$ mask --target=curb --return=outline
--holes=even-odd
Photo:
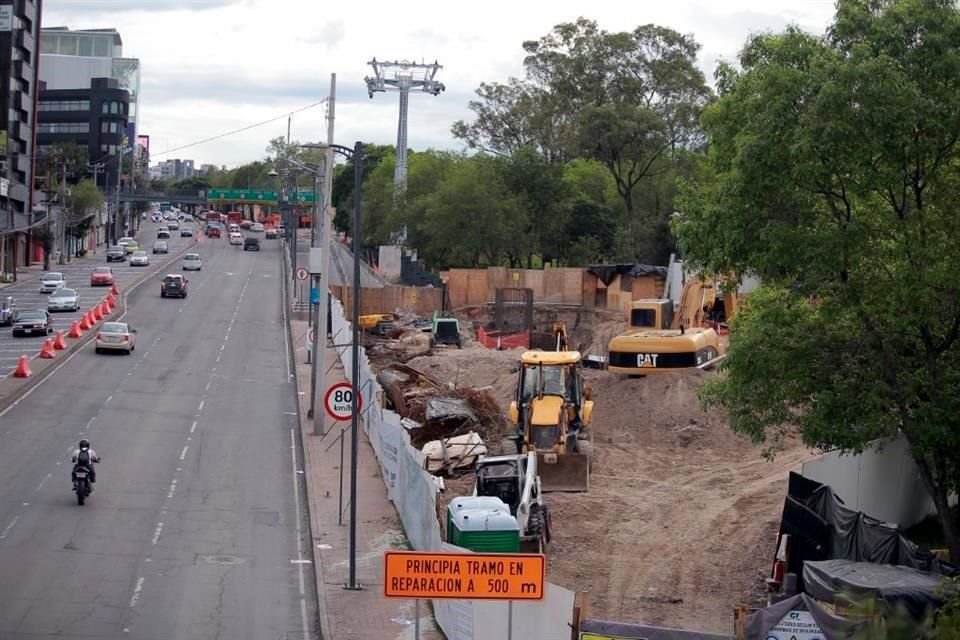
[[[65,358],[59,361],[55,360],[40,361],[35,355],[30,358],[31,366],[38,363],[32,376],[28,378],[15,378],[11,373],[0,378],[0,418],[30,393],[41,383],[66,363],[94,338],[95,334],[94,330],[89,330],[86,334],[69,345],[68,349],[62,352]],[[197,244],[198,240],[194,238],[193,242],[178,252],[170,256],[158,269],[144,274],[130,284],[119,294],[117,307],[107,316],[100,322],[114,321],[125,316],[127,312],[127,297],[154,275],[156,271],[162,270],[185,254]],[[2,390],[4,383],[9,383],[12,388],[6,392]]]
[[[309,476],[304,427],[304,416],[300,405],[299,396],[295,394],[300,455],[304,470],[304,492],[306,508],[306,530],[309,542],[309,557],[313,571],[317,608],[318,635],[320,640],[333,639],[333,632],[326,606],[326,601],[323,591],[322,571],[314,551],[314,539],[311,508],[312,497],[306,480]],[[285,328],[285,335],[289,348],[291,371],[296,392],[299,393],[300,381],[297,371],[297,356],[291,322],[288,311],[288,290],[291,285],[290,279],[286,276],[289,261],[285,239],[281,248],[283,277],[284,285],[282,289],[282,309]]]

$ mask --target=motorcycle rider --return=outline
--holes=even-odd
[[[81,439],[76,450],[73,452],[72,461],[75,465],[74,470],[82,466],[88,469],[89,473],[89,479],[92,486],[96,481],[95,463],[100,463],[100,458],[91,447],[88,439]],[[91,492],[94,487],[91,486]]]

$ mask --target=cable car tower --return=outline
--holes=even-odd
[[[408,159],[407,135],[409,95],[411,88],[436,96],[445,90],[445,85],[435,79],[436,73],[444,67],[436,62],[429,64],[420,64],[407,61],[381,62],[374,59],[367,63],[373,68],[374,76],[365,78],[370,99],[375,92],[385,92],[389,89],[400,91],[400,105],[397,142],[396,146],[395,193],[405,192],[407,179]]]

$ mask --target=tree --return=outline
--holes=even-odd
[[[64,211],[64,238],[71,236],[78,239],[85,237],[91,223],[91,219],[103,206],[103,195],[92,180],[83,180],[71,188],[71,192],[68,201],[68,205]]]
[[[704,389],[704,401],[728,408],[733,428],[760,441],[775,438],[793,424],[808,445],[859,452],[873,440],[903,434],[937,510],[952,560],[960,560],[960,529],[947,497],[960,488],[960,294],[957,266],[960,262],[960,215],[960,48],[960,12],[950,0],[839,0],[833,25],[823,39],[794,30],[752,37],[740,56],[741,72],[722,66],[717,73],[722,96],[703,116],[711,150],[696,179],[684,185],[683,213],[674,226],[689,262],[713,272],[753,273],[765,282],[734,319],[725,375]]]
[[[40,159],[40,168],[39,173],[45,176],[48,191],[56,191],[63,180],[70,184],[75,183],[88,173],[87,167],[88,163],[88,151],[86,147],[81,146],[75,142],[58,142],[51,145]]]
[[[561,24],[538,41],[524,42],[528,77],[549,90],[560,111],[567,117],[565,142],[574,157],[583,155],[597,159],[611,172],[625,206],[628,237],[632,247],[638,247],[640,227],[652,228],[664,222],[664,215],[640,217],[635,196],[641,183],[668,172],[678,150],[695,148],[703,143],[698,121],[701,110],[711,101],[712,94],[696,64],[696,55],[700,48],[693,38],[656,25],[643,25],[630,32],[610,33],[600,29],[595,22],[580,18],[574,23]],[[641,257],[636,249],[633,257]]]

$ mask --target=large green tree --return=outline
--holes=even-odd
[[[722,96],[703,116],[711,147],[699,179],[688,185],[676,230],[686,257],[710,270],[757,274],[764,283],[734,320],[726,374],[705,389],[705,400],[729,408],[733,429],[763,441],[796,424],[806,444],[858,452],[874,439],[904,434],[939,515],[952,558],[960,561],[960,530],[947,498],[960,487],[960,216],[960,13],[953,0],[838,0],[835,20],[823,39],[794,30],[751,38],[740,56],[741,71],[722,66],[718,78]]]

